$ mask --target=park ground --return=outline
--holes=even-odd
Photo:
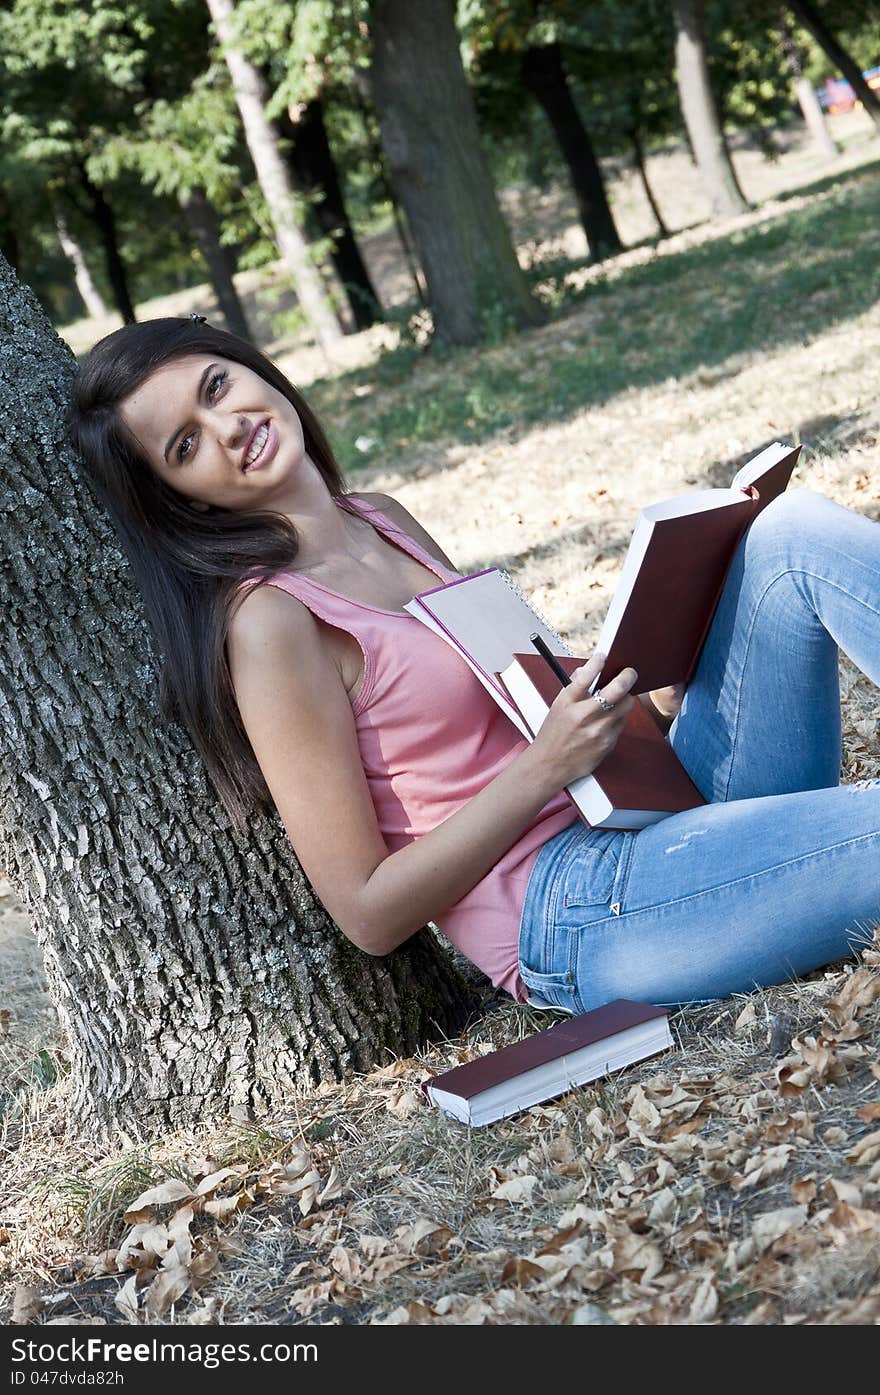
[[[283,1117],[218,1125],[144,1145],[119,1140],[112,1148],[75,1138],[65,1119],[64,1048],[26,917],[8,884],[0,882],[0,1081],[5,1156],[0,1184],[0,1313],[26,1321],[175,1323],[868,1324],[880,1322],[880,943],[806,980],[675,1015],[676,1050],[486,1130],[466,1131],[421,1103],[422,1079],[546,1024],[533,1014],[491,997],[482,1018],[459,1039],[292,1102]],[[834,167],[820,167],[798,131],[779,132],[774,162],[744,144],[734,154],[752,212],[709,225],[695,172],[680,148],[652,155],[649,174],[673,235],[660,243],[632,172],[613,173],[614,211],[629,252],[592,268],[569,201],[558,191],[509,190],[504,199],[522,257],[554,315],[541,329],[479,350],[428,355],[393,327],[348,338],[333,365],[273,327],[271,276],[241,278],[265,346],[321,411],[354,488],[392,493],[428,526],[462,571],[505,565],[575,649],[589,651],[607,606],[639,505],[695,487],[725,484],[742,462],[775,438],[803,443],[795,485],[814,489],[880,519],[880,251],[880,146],[859,112],[835,121],[844,154]],[[841,659],[845,781],[880,777],[877,690]],[[369,241],[366,252],[386,302],[401,304],[411,292],[392,233]],[[204,286],[140,308],[142,315],[213,310]],[[62,331],[78,354],[112,325],[83,321]],[[150,1225],[125,1219],[137,1199]]]

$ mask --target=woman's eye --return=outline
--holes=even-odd
[[[184,461],[190,453],[192,448],[192,442],[194,438],[194,433],[189,433],[180,440],[177,450],[177,457],[180,462]]]
[[[225,381],[227,376],[226,371],[217,371],[209,380],[207,387],[207,396],[209,401],[213,401],[219,392]]]

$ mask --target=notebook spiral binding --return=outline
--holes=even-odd
[[[553,626],[549,623],[544,615],[525,594],[519,585],[504,569],[498,568],[499,575],[505,584],[522,601],[531,609],[552,638],[558,643],[569,657],[574,657],[573,651],[567,643]]]

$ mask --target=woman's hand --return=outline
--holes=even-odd
[[[686,684],[679,683],[645,693],[640,695],[640,700],[662,733],[667,734],[682,705]]]
[[[533,744],[533,749],[548,775],[552,777],[557,791],[574,780],[591,773],[615,746],[635,699],[628,694],[638,678],[635,669],[626,668],[601,690],[607,709],[589,691],[590,686],[601,671],[606,656],[596,654],[572,675],[571,682],[555,698]]]
[[[655,710],[671,724],[682,706],[686,686],[683,682],[651,691],[648,695]]]

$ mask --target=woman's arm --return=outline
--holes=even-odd
[[[228,644],[229,662],[242,719],[256,757],[303,870],[331,916],[353,942],[371,954],[386,954],[468,892],[513,844],[549,800],[571,780],[592,770],[614,745],[632,700],[626,695],[635,675],[629,669],[603,691],[616,707],[606,714],[586,691],[598,667],[592,660],[558,697],[538,737],[475,797],[433,831],[391,854],[380,832],[361,763],[351,705],[340,675],[306,606],[270,585],[249,592],[232,619]]]

